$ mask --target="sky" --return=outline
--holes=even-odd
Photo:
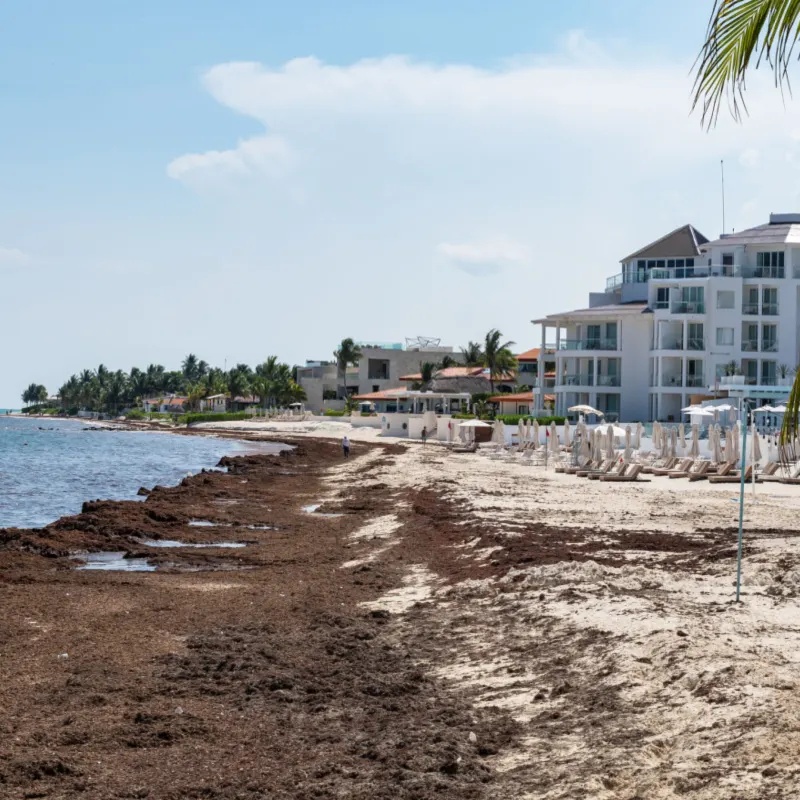
[[[122,3],[92,0],[1,0],[0,14],[0,320],[6,341],[0,373],[0,407],[16,407],[27,383],[42,383],[53,393],[69,375],[102,363],[114,370],[159,363],[175,369],[189,351],[215,365],[262,362],[272,353],[293,364],[328,357],[341,339],[394,342],[424,334],[458,348],[496,327],[522,351],[538,345],[541,333],[530,320],[587,304],[588,292],[601,290],[624,256],[688,221],[712,239],[721,232],[720,159],[725,161],[727,230],[762,224],[771,211],[800,211],[800,103],[783,97],[758,73],[748,83],[749,116],[739,125],[725,113],[708,132],[691,110],[692,64],[702,42],[712,0],[531,2],[527,0],[307,0],[301,4],[266,0],[140,0]]]

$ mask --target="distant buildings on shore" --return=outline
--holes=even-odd
[[[587,307],[550,314],[532,322],[540,328],[540,346],[518,354],[518,372],[495,379],[493,400],[502,413],[565,413],[572,405],[589,405],[605,413],[607,419],[626,421],[681,421],[683,407],[706,400],[723,397],[754,406],[786,401],[800,357],[800,214],[772,214],[767,223],[711,241],[688,223],[622,258],[621,269],[607,280],[603,291],[590,293]],[[462,352],[428,341],[412,345],[360,345],[362,357],[341,377],[334,362],[309,362],[298,370],[298,381],[308,396],[307,407],[316,412],[344,406],[343,392],[367,402],[378,393],[407,391],[422,382],[421,364],[441,362],[444,355],[456,363],[437,370],[424,388],[435,393],[487,393],[491,382],[485,369],[465,366]]]

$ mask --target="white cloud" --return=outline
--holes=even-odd
[[[709,133],[691,111],[691,62],[659,60],[620,44],[611,51],[574,32],[556,53],[515,57],[492,68],[458,64],[430,64],[395,55],[335,66],[313,58],[297,58],[277,67],[248,62],[219,64],[204,73],[204,87],[225,108],[261,125],[260,135],[241,141],[208,141],[210,151],[180,155],[168,167],[169,176],[191,185],[213,188],[202,208],[207,224],[191,228],[200,257],[227,269],[236,262],[239,281],[228,289],[240,302],[244,283],[255,315],[263,299],[294,285],[314,314],[314,324],[297,331],[294,303],[270,305],[270,325],[293,330],[288,358],[318,357],[344,336],[392,341],[426,331],[455,346],[502,322],[504,334],[525,346],[539,340],[529,321],[560,309],[581,307],[620,268],[618,259],[688,221],[712,238],[721,231],[719,159],[725,159],[727,230],[762,223],[771,210],[798,210],[794,189],[800,177],[800,149],[792,134],[800,131],[800,100],[785,106],[766,75],[754,75],[748,86],[749,118],[736,125],[725,114]],[[466,276],[500,275],[480,284],[480,302],[474,303],[475,282]],[[751,152],[758,154],[758,168],[745,168]],[[795,162],[788,162],[784,154],[797,151]]]
[[[480,242],[455,244],[447,243],[438,244],[437,250],[448,259],[459,269],[471,275],[480,276],[496,274],[510,264],[517,264],[525,261],[525,250],[518,244],[509,240],[495,240]]]
[[[0,267],[12,267],[23,266],[31,262],[31,257],[19,249],[0,247]]]

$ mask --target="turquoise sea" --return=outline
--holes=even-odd
[[[65,515],[78,513],[84,501],[92,499],[134,499],[140,486],[175,485],[188,473],[215,466],[222,456],[251,452],[262,446],[229,440],[171,435],[166,433],[132,432],[109,430],[87,430],[84,421],[53,419],[29,419],[0,415],[0,527],[33,527],[45,525]]]

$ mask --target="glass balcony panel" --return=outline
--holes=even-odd
[[[756,302],[744,302],[742,305],[742,313],[750,315],[758,315],[759,311],[759,304]]]

